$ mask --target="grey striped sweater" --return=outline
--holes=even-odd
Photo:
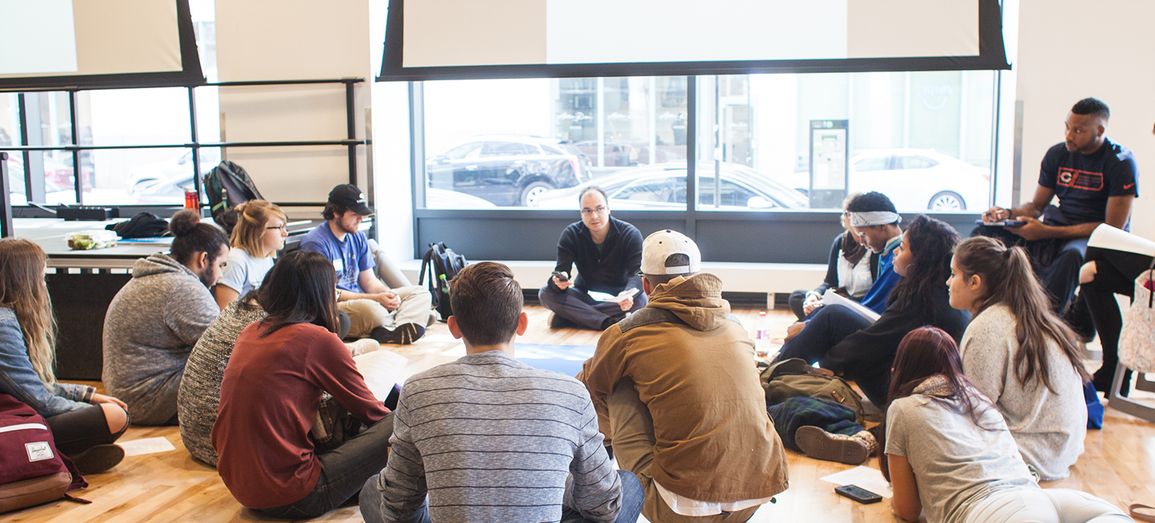
[[[584,386],[572,377],[532,368],[501,352],[494,351],[471,355],[413,376],[405,383],[395,415],[391,455],[376,487],[384,499],[383,512],[387,521],[407,521],[428,496],[432,521],[454,521],[559,522],[563,503],[582,512],[587,519],[613,522],[620,509],[620,480],[605,452],[591,400]],[[572,486],[567,494],[567,478]]]

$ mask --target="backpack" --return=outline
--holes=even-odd
[[[418,281],[418,285],[425,284],[432,297],[432,304],[444,322],[452,313],[450,298],[450,289],[448,284],[468,263],[465,257],[457,254],[442,242],[428,244],[430,247],[424,256]],[[427,270],[429,274],[428,283],[425,282]]]
[[[768,406],[779,404],[789,398],[803,396],[830,400],[847,406],[855,412],[857,424],[864,425],[864,412],[860,396],[846,381],[827,370],[815,368],[799,358],[791,358],[773,364],[761,371],[760,380],[764,389]]]
[[[223,161],[203,177],[203,184],[214,221],[224,229],[226,234],[230,234],[238,219],[234,209],[237,205],[253,199],[264,199],[244,168],[231,161]]]
[[[87,483],[79,474],[69,460],[57,451],[52,434],[45,420],[33,409],[9,395],[0,393],[0,513],[7,512],[64,498],[75,499],[66,495],[67,491],[87,487]]]

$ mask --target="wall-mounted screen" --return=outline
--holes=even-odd
[[[119,0],[112,2],[96,0],[0,0],[0,12],[4,13],[5,30],[0,34],[0,89],[63,87],[102,87],[197,84],[203,81],[187,0]]]
[[[400,80],[545,76],[611,76],[649,74],[717,74],[763,72],[831,72],[869,70],[995,69],[1007,67],[1002,41],[1001,14],[997,0],[928,1],[924,0],[716,0],[494,0],[480,3],[472,0],[391,0],[381,80]]]

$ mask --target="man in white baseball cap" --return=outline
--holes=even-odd
[[[766,412],[765,399],[753,361],[753,345],[744,328],[730,314],[730,304],[721,297],[721,281],[712,274],[700,273],[701,255],[698,246],[682,233],[666,229],[652,234],[644,240],[642,257],[643,289],[649,297],[649,304],[603,332],[595,352],[577,377],[586,385],[598,414],[599,426],[621,467],[634,473],[646,491],[642,512],[649,521],[745,522],[764,503],[787,488],[787,465],[781,442]]]

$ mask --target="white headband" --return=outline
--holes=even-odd
[[[849,222],[851,226],[860,227],[893,224],[901,221],[901,217],[896,213],[885,211],[873,211],[869,212],[848,212]]]

